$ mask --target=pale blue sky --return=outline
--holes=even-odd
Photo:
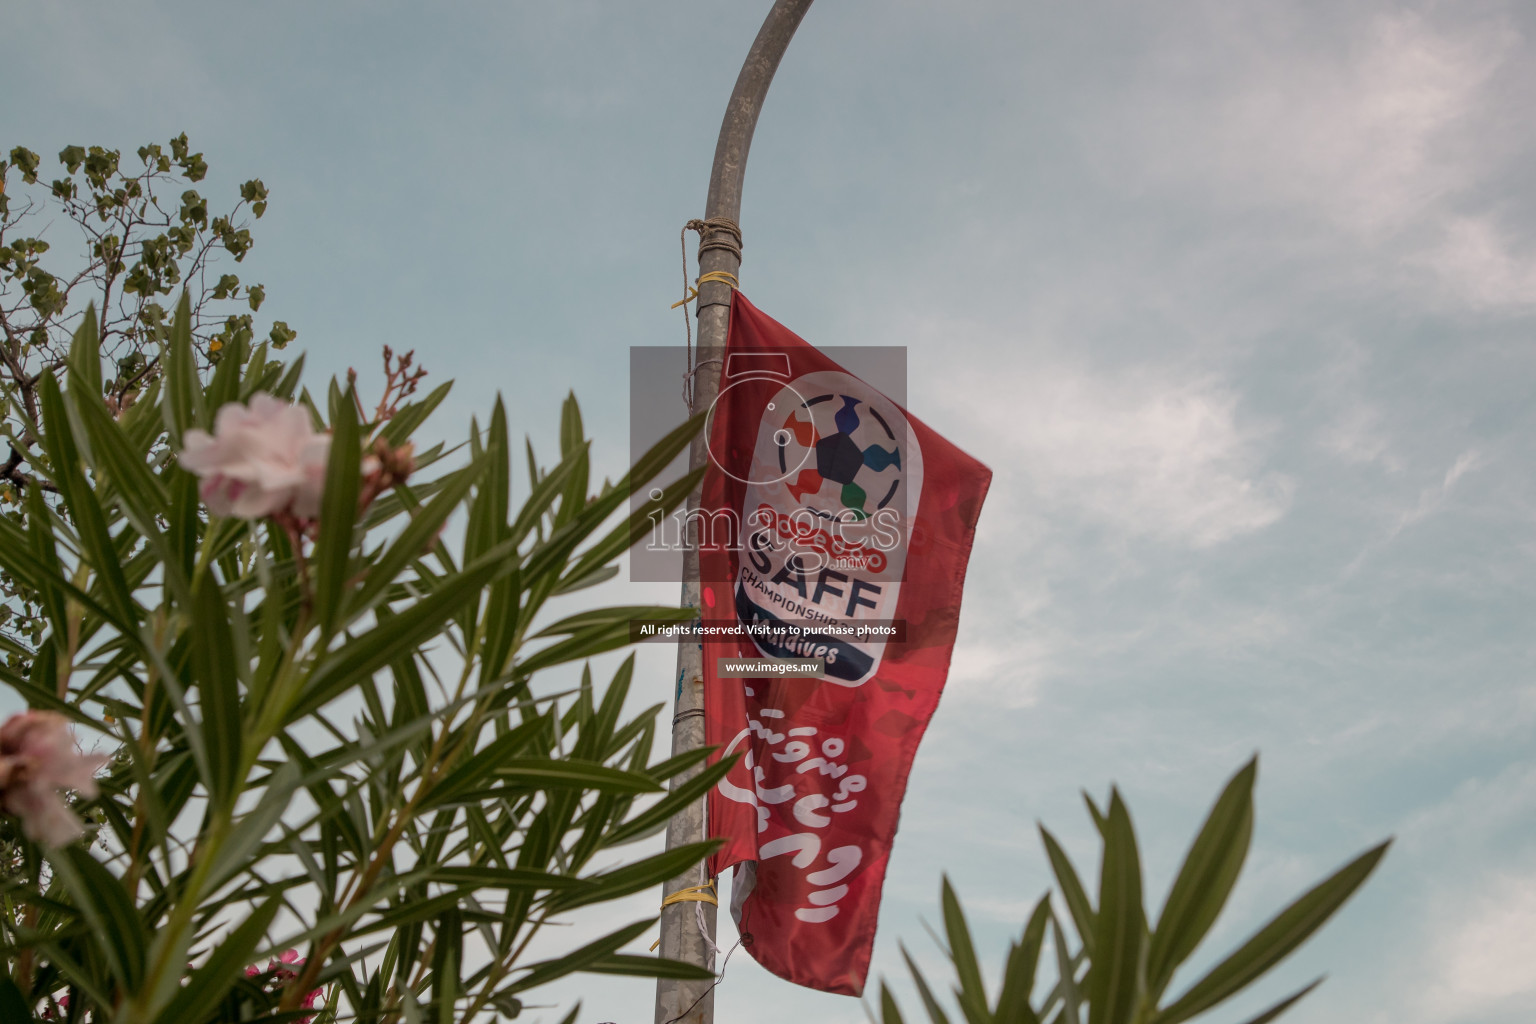
[[[1536,378],[1535,7],[1512,2],[1022,3],[821,1],[810,12],[769,96],[746,177],[744,289],[757,305],[814,343],[908,345],[911,411],[993,467],[950,686],[917,762],[886,889],[875,972],[898,973],[897,938],[931,964],[940,872],[952,875],[994,962],[1048,878],[1033,822],[1043,818],[1090,867],[1093,849],[1077,791],[1121,783],[1143,836],[1149,890],[1158,900],[1220,782],[1254,750],[1261,751],[1258,828],[1251,862],[1216,942],[1229,946],[1301,888],[1388,833],[1399,841],[1364,892],[1263,990],[1272,999],[1325,970],[1332,977],[1294,1016],[1324,1024],[1515,1024],[1536,1004],[1536,525]],[[719,114],[767,2],[578,3],[16,4],[0,31],[5,138],[50,156],[68,142],[132,147],[186,130],[211,161],[215,187],[260,175],[273,194],[248,265],[321,374],[374,365],[379,344],[416,349],[435,379],[459,379],[445,434],[504,392],[515,424],[546,440],[566,388],[576,388],[608,473],[625,458],[627,346],[680,343],[678,228],[701,210]],[[858,1003],[779,983],[738,953],[717,999],[719,1021],[861,1021]],[[649,1022],[651,986],[603,979],[552,992],[587,998],[582,1021]],[[644,699],[670,695],[668,652],[646,650]],[[673,587],[612,589],[614,603],[673,599]]]

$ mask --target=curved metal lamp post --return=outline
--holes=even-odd
[[[738,223],[746,161],[759,112],[780,60],[812,0],[776,0],[756,37],[739,74],[720,129],[706,204],[706,220],[721,218]],[[695,408],[706,408],[717,397],[728,322],[730,285],[708,280],[698,288],[698,338],[693,389]],[[674,755],[704,746],[705,731],[702,715],[703,699],[702,655],[696,642],[679,642],[677,665],[678,685],[672,736]],[[703,909],[711,937],[716,933],[716,907],[707,904],[681,903],[662,908],[660,956],[706,966],[708,950],[697,926],[696,908]],[[713,1020],[713,985],[709,982],[687,982],[663,979],[657,983],[656,1024],[710,1024]],[[736,276],[740,262],[735,245],[720,248],[709,243],[737,240],[719,227],[707,226],[701,235],[699,257],[700,277],[720,270]],[[671,819],[666,836],[668,849],[706,839],[703,799]],[[695,543],[687,543],[684,554],[682,606],[698,608],[700,604],[698,552]],[[667,882],[666,894],[706,882],[706,870],[703,864]],[[694,440],[690,453],[690,469],[705,465],[707,457],[707,439],[701,435]],[[699,490],[689,498],[689,509],[698,508]],[[673,780],[674,787],[691,775],[691,771]]]

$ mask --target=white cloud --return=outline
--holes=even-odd
[[[1536,869],[1522,874],[1502,874],[1489,879],[1469,901],[1461,919],[1444,931],[1438,945],[1439,975],[1428,989],[1427,1001],[1431,1019],[1445,1021],[1470,1019],[1476,1014],[1536,1003]]]
[[[1441,240],[1416,257],[1417,261],[1435,273],[1450,296],[1478,310],[1536,306],[1536,256],[1518,253],[1503,227],[1488,217],[1454,217],[1445,224]]]
[[[1261,31],[1251,22],[1206,24],[1206,32],[1168,41],[1132,109],[1140,127],[1133,137],[1157,175],[1221,186],[1230,200],[1314,207],[1341,226],[1367,231],[1400,227],[1420,215],[1429,201],[1468,182],[1475,171],[1465,150],[1436,145],[1440,135],[1464,121],[1482,99],[1483,89],[1517,40],[1510,31],[1463,26],[1454,32],[1439,30],[1418,13],[1394,12],[1376,15],[1344,38],[1328,38],[1322,46],[1303,23]],[[1219,90],[1210,90],[1201,75],[1213,71],[1228,76]],[[1340,30],[1330,14],[1330,34]],[[1180,46],[1201,47],[1197,55]]]
[[[1214,378],[1177,379],[1160,370],[1144,369],[1105,373],[1074,366],[1034,364],[1016,373],[977,373],[955,381],[953,416],[972,419],[971,435],[987,438],[984,454],[997,472],[996,499],[1011,517],[1017,510],[1044,506],[1059,525],[1084,520],[1128,537],[1146,537],[1201,549],[1271,525],[1287,511],[1293,487],[1288,477],[1262,469],[1256,429],[1239,422],[1237,394]]]
[[[1198,192],[1203,203],[1285,214],[1288,239],[1319,227],[1355,251],[1350,259],[1387,270],[1398,287],[1421,289],[1425,270],[1450,301],[1479,309],[1536,303],[1536,259],[1521,255],[1506,226],[1487,213],[1470,215],[1460,206],[1499,169],[1509,133],[1495,126],[1498,94],[1512,83],[1494,84],[1525,48],[1520,34],[1501,22],[1469,19],[1448,26],[1414,11],[1387,11],[1353,24],[1330,8],[1323,24],[1273,13],[1270,20],[1210,18],[1188,32],[1165,37],[1133,86],[1134,95],[1106,117],[1084,124],[1083,131],[1103,176],[1131,188]]]

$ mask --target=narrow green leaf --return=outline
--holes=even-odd
[[[555,788],[590,789],[602,792],[635,793],[657,792],[662,787],[644,774],[613,768],[601,764],[567,760],[507,758],[494,769],[494,776],[513,785],[525,785],[546,789]]]
[[[547,891],[590,888],[592,882],[570,875],[520,868],[505,868],[465,865],[439,865],[430,872],[430,880],[434,882],[484,889]]]
[[[102,588],[106,602],[115,614],[114,624],[126,632],[133,632],[137,619],[133,597],[107,524],[106,516],[84,475],[80,453],[76,445],[62,396],[52,375],[46,373],[39,383],[39,394],[46,427],[44,440],[55,476],[54,481],[75,524],[84,553]]]
[[[882,1019],[881,1024],[905,1024],[897,1004],[887,985],[882,980],[881,987],[881,1007]]]
[[[207,413],[211,420],[216,418],[218,412],[224,405],[238,401],[240,389],[240,371],[243,360],[243,342],[236,341],[222,351],[207,388],[205,399]]]
[[[578,470],[577,460],[573,458],[563,461],[535,484],[511,526],[510,539],[519,545],[555,502],[567,482]]]
[[[530,972],[504,990],[511,995],[585,969],[590,965],[601,961],[648,930],[654,922],[653,918],[636,922],[585,945],[561,957],[532,965]]]
[[[289,713],[289,722],[311,713],[346,691],[362,676],[369,675],[438,634],[443,623],[451,618],[469,594],[477,591],[501,572],[508,571],[507,548],[500,546],[461,573],[442,582],[428,595],[406,610],[338,648],[317,668],[306,689]]]
[[[583,553],[572,568],[562,577],[562,585],[573,585],[616,558],[649,535],[656,516],[664,516],[683,504],[703,477],[706,467],[701,467],[688,473],[663,489],[661,497],[648,500],[626,519]],[[604,500],[600,499],[591,506],[583,518],[591,517],[593,530],[599,524],[598,515],[606,519],[607,513],[604,509]]]
[[[676,786],[668,795],[610,832],[604,839],[603,846],[612,846],[639,839],[667,823],[675,813],[702,797],[729,772],[739,755],[732,755],[709,767]]]
[[[1060,1024],[1081,1024],[1079,1009],[1082,999],[1075,977],[1075,961],[1068,953],[1066,939],[1054,914],[1051,914],[1051,929],[1058,971],[1057,989],[1062,999],[1062,1010],[1059,1020]]]
[[[1046,893],[1037,903],[1024,930],[1020,943],[1011,948],[1004,970],[1003,981],[994,1016],[997,1020],[1027,1024],[1037,1024],[1037,1016],[1031,1007],[1030,1001],[1038,968],[1038,962],[1050,913],[1050,894]]]
[[[68,357],[69,370],[71,382],[79,381],[90,396],[100,400],[103,394],[101,367],[99,325],[93,302],[87,306],[79,327],[74,334]]]
[[[23,1022],[34,1019],[23,995],[9,975],[0,974],[0,1020]]]
[[[447,396],[454,383],[450,381],[437,387],[422,400],[410,404],[399,410],[384,427],[379,434],[393,447],[397,447],[406,442]]]
[[[573,520],[583,509],[586,504],[589,475],[590,445],[585,437],[578,404],[572,391],[567,397],[562,407],[561,440],[562,461],[575,461],[574,469],[562,489],[560,505],[556,520],[557,525]]]
[[[508,759],[530,747],[538,736],[550,727],[544,717],[534,717],[499,736],[456,764],[449,773],[436,781],[420,801],[424,809],[448,805],[463,798],[468,793],[488,786],[494,770]]]
[[[1106,819],[1104,814],[1087,791],[1083,790],[1082,795],[1089,813],[1101,837],[1106,833]]]
[[[91,935],[98,944],[120,985],[126,993],[135,994],[143,983],[148,936],[132,899],[118,879],[81,847],[75,846],[56,851],[49,859],[65,883],[74,902],[91,926]]]
[[[587,880],[595,884],[593,889],[557,894],[550,899],[551,909],[562,911],[619,898],[662,883],[697,865],[720,845],[712,841],[684,845],[601,874],[587,876]]]
[[[1148,991],[1155,1002],[1161,996],[1179,965],[1198,947],[1224,907],[1240,873],[1248,851],[1253,827],[1253,792],[1258,762],[1254,757],[1228,781],[1193,842],[1170,889],[1151,940],[1147,966]]]
[[[484,471],[486,462],[482,459],[447,477],[444,485],[430,502],[415,513],[407,525],[389,546],[370,566],[352,604],[352,616],[368,611],[401,572],[424,553],[448,517],[462,502],[472,486]]]
[[[219,850],[218,859],[210,873],[209,891],[215,890],[240,872],[254,866],[252,857],[267,837],[279,824],[302,780],[298,766],[289,760],[277,767],[266,780],[261,796],[256,805],[240,817]]]
[[[1299,898],[1194,985],[1172,1005],[1158,1012],[1152,1024],[1177,1024],[1207,1010],[1240,991],[1277,964],[1329,919],[1369,876],[1390,845],[1390,839],[1361,855]]]
[[[170,501],[167,515],[170,558],[179,567],[182,578],[187,579],[193,574],[196,562],[200,528],[198,481],[194,475],[177,467],[168,467],[166,473],[171,485]]]
[[[155,533],[154,515],[163,509],[170,499],[159,475],[152,472],[140,453],[135,451],[121,424],[112,418],[104,403],[84,395],[76,395],[71,389],[71,397],[90,446],[93,458],[98,467],[105,470],[116,493],[134,519],[135,526],[145,537]]]
[[[184,446],[183,436],[186,430],[201,424],[206,429],[211,426],[206,417],[202,387],[198,377],[191,331],[192,312],[188,295],[184,289],[180,297],[167,342],[162,352],[161,359],[164,370],[165,385],[162,407],[166,428],[173,448],[180,451]]]
[[[256,947],[265,939],[266,933],[282,903],[281,898],[274,896],[259,904],[243,922],[213,946],[208,960],[193,972],[185,985],[176,990],[175,995],[155,1019],[161,1024],[181,1024],[205,1019],[226,996],[235,981],[244,976],[244,968],[252,962]]]
[[[193,629],[189,636],[193,671],[201,696],[202,723],[214,777],[206,780],[213,799],[222,803],[232,798],[240,784],[238,776],[243,758],[243,730],[235,645],[226,606],[217,581],[210,568],[202,574],[196,586]]]
[[[1141,972],[1145,930],[1140,859],[1133,827],[1118,790],[1112,789],[1106,826],[1095,929],[1093,966],[1088,978],[1090,1019],[1095,1024],[1130,1024],[1145,988]]]
[[[431,982],[436,1020],[446,1022],[454,1019],[454,1004],[459,990],[460,970],[463,959],[463,918],[461,909],[456,905],[443,910],[435,925],[434,951]]]
[[[637,460],[629,473],[616,484],[614,490],[627,498],[635,488],[642,487],[656,477],[680,454],[685,450],[702,428],[708,416],[708,410],[696,414],[666,435]]]
[[[972,939],[961,905],[946,874],[942,880],[941,903],[950,957],[954,965],[960,986],[956,993],[962,1009],[971,1024],[984,1024],[990,1016],[987,1009],[989,1003]]]
[[[1079,878],[1069,859],[1052,834],[1040,824],[1039,829],[1054,873],[1080,938],[1091,958],[1094,954],[1093,947],[1095,931],[1094,912]]]
[[[1321,976],[1250,1020],[1245,1024],[1268,1024],[1279,1017],[1316,988],[1326,979]]]
[[[315,575],[314,607],[324,635],[333,635],[342,616],[346,585],[349,576],[360,485],[361,444],[354,391],[350,388],[335,406],[325,488],[321,504],[320,531],[313,555]]]
[[[681,961],[643,955],[613,953],[582,968],[583,973],[590,973],[690,981],[712,981],[717,978],[712,972],[701,966]]]
[[[691,621],[698,616],[694,609],[665,606],[614,606],[581,612],[558,621],[533,635],[530,639],[539,639],[552,636],[575,634],[596,626],[628,625],[633,622],[677,623]]]
[[[273,395],[293,402],[293,397],[301,378],[305,362],[305,356],[300,354],[289,364],[282,377],[270,390]]]
[[[932,1024],[949,1024],[948,1018],[939,1004],[925,978],[903,944],[899,944],[902,956],[918,990],[921,999]]]

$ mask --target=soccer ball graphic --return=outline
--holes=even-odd
[[[785,473],[784,485],[797,503],[826,518],[861,522],[897,499],[903,476],[901,442],[885,416],[865,400],[844,393],[826,393],[807,398],[790,410],[775,438],[780,472]]]

